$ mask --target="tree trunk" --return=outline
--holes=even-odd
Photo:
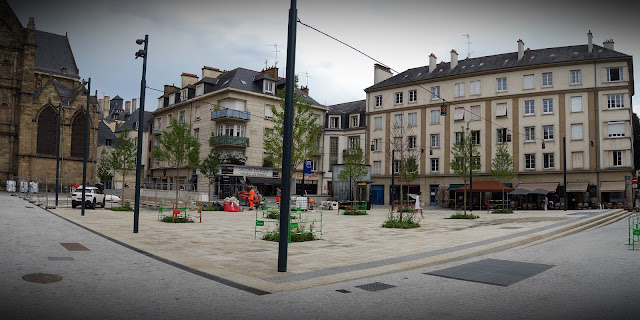
[[[506,213],[505,197],[504,186],[503,184],[502,189],[502,195],[503,207],[503,211],[504,209]]]
[[[177,165],[176,167],[176,173],[174,181],[174,185],[176,196],[175,203],[177,207],[178,205],[178,197],[179,199],[178,190],[178,185],[179,169]]]
[[[211,178],[208,178],[208,200],[210,207],[212,202],[211,199]]]
[[[125,175],[123,175],[123,177],[121,189],[122,190],[121,195],[122,195],[121,200],[121,207],[124,207],[124,199],[125,201],[124,195],[125,191],[124,193],[125,183]]]
[[[463,208],[464,215],[466,215],[466,209],[467,197],[467,193],[465,189],[464,193]],[[466,180],[464,183],[466,187]]]

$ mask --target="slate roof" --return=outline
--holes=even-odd
[[[115,146],[119,144],[119,141],[117,137],[106,124],[102,121],[100,121],[98,127],[98,145],[106,145],[106,139],[111,139],[113,143],[112,146]]]
[[[139,116],[140,110],[138,107],[121,126],[117,128],[115,132],[122,132],[127,129],[131,130],[135,130],[134,129],[133,123],[139,121]],[[144,114],[144,120],[145,118],[143,130],[147,132],[149,125],[150,122],[153,118],[153,114],[154,113],[145,111]]]
[[[450,67],[450,62],[438,64],[434,71],[430,73],[428,65],[407,70],[392,77],[366,88],[364,92],[369,92],[373,90],[396,85],[401,85],[428,80],[460,75],[470,75],[477,72],[504,70],[518,67],[535,66],[554,63],[585,61],[596,59],[619,58],[631,58],[631,56],[612,50],[597,45],[593,45],[593,49],[591,53],[588,52],[588,46],[586,45],[580,45],[532,50],[525,51],[522,59],[518,61],[518,53],[514,52],[482,57],[459,60],[458,65],[452,70]]]
[[[345,103],[327,106],[329,114],[345,114],[360,113],[366,111],[366,100],[359,100],[357,101],[347,102]]]
[[[69,77],[79,79],[78,69],[67,37],[42,31],[36,30],[35,33],[36,50],[35,57],[35,70]],[[66,68],[66,74],[62,72],[62,68]]]

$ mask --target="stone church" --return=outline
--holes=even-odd
[[[30,18],[26,29],[21,23],[6,1],[0,0],[0,183],[4,189],[5,180],[16,180],[47,181],[50,186],[55,185],[58,132],[60,136],[60,170],[61,184],[82,184],[84,147],[87,101],[88,92],[81,81],[78,68],[67,36],[36,30],[34,19]],[[87,181],[94,185],[98,123],[97,102],[96,97],[89,97],[89,115],[90,127],[87,172]]]

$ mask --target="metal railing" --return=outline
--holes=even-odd
[[[213,111],[211,115],[211,120],[215,120],[224,118],[228,118],[244,120],[250,120],[251,116],[250,112],[245,112],[236,110],[228,109],[222,109],[224,110]]]
[[[217,146],[231,146],[248,147],[249,145],[249,138],[244,137],[228,136],[225,135],[221,136],[217,136],[211,137],[210,141],[212,145]]]

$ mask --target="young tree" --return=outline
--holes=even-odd
[[[392,161],[396,160],[395,169],[398,174],[400,183],[400,200],[401,198],[400,208],[402,208],[404,203],[404,193],[403,186],[408,183],[414,180],[418,176],[419,160],[421,157],[421,149],[417,144],[417,137],[414,132],[413,127],[410,123],[404,121],[404,114],[399,114],[394,116],[393,123],[390,129],[391,142],[390,145],[391,149],[395,151]],[[399,219],[402,220],[402,212]]]
[[[319,137],[321,126],[318,115],[312,113],[311,108],[312,104],[311,101],[302,96],[298,90],[294,90],[294,112],[293,125],[292,160],[290,173],[293,180],[295,181],[294,175],[296,168],[302,166],[303,162],[308,159],[319,150]],[[281,100],[280,107],[272,107],[273,119],[273,128],[265,128],[264,137],[264,149],[268,155],[266,159],[274,164],[274,168],[282,170],[283,145],[284,125],[284,90],[277,91]],[[297,76],[294,83],[297,89]]]
[[[125,130],[119,138],[119,143],[114,148],[109,159],[109,164],[113,170],[122,176],[122,181],[121,206],[124,206],[125,198],[124,199],[125,178],[130,172],[136,170],[136,166],[137,150],[133,139],[129,135],[129,130]]]
[[[342,171],[338,174],[338,178],[342,181],[349,181],[354,183],[363,178],[367,175],[367,168],[365,162],[365,157],[364,153],[359,144],[354,144],[356,145],[351,145],[347,152],[347,155],[344,162],[344,166]],[[355,200],[355,187],[351,188],[352,194],[352,200]]]
[[[109,180],[113,178],[112,167],[111,169],[110,159],[110,155],[107,149],[103,149],[101,153],[101,156],[99,165],[97,169],[97,174],[100,181],[105,181]]]
[[[496,155],[492,162],[491,168],[490,172],[493,177],[503,185],[502,198],[503,205],[503,209],[506,209],[505,203],[505,199],[504,184],[508,181],[516,177],[516,173],[513,170],[513,159],[511,155],[508,151],[506,145],[499,145],[496,151]]]
[[[469,128],[469,124],[467,123],[466,128],[461,126],[462,132],[462,136],[459,142],[455,144],[451,151],[452,156],[453,158],[450,164],[450,166],[454,173],[462,178],[465,186],[469,180],[469,175],[472,170],[476,171],[482,168],[478,159],[480,154],[476,147]],[[466,215],[467,194],[465,191],[463,204],[464,208],[464,214]]]
[[[219,156],[212,144],[210,152],[206,158],[202,162],[200,165],[200,172],[208,178],[208,188],[209,202],[211,202],[211,180],[215,179],[218,173],[220,162]]]
[[[154,147],[152,151],[153,157],[159,161],[167,161],[172,165],[175,170],[175,175],[174,182],[176,194],[176,205],[178,202],[178,183],[179,171],[181,167],[194,168],[198,166],[199,160],[200,142],[192,134],[192,129],[190,124],[184,123],[180,124],[174,117],[171,122],[171,130],[163,132],[159,139],[159,146]]]

